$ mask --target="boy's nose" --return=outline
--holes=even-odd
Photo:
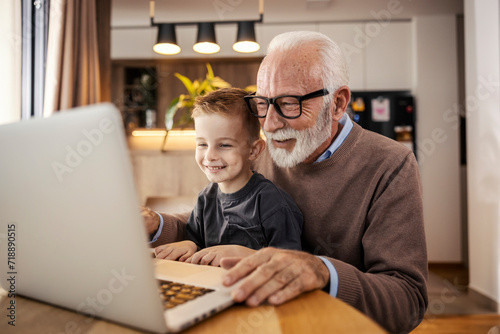
[[[212,147],[209,147],[206,152],[205,158],[210,161],[215,160],[219,159],[218,158],[217,150]]]

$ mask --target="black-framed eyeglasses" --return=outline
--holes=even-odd
[[[253,94],[245,96],[244,99],[253,115],[260,118],[263,118],[267,116],[267,112],[270,104],[272,104],[279,115],[288,119],[294,119],[300,117],[302,113],[302,102],[306,100],[327,95],[330,92],[324,88],[302,96],[292,95],[283,95],[272,98],[269,98],[261,96],[256,96]]]

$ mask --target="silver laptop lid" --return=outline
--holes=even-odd
[[[140,217],[130,161],[119,112],[110,103],[79,108],[44,119],[37,119],[0,126],[0,264],[0,282],[3,289],[50,303],[152,331],[163,332],[166,328],[146,241],[146,234]]]

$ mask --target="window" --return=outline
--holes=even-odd
[[[33,117],[43,117],[44,86],[47,43],[48,37],[48,28],[50,0],[22,0],[22,87],[21,94],[22,98],[21,107],[21,113],[22,119],[27,119]]]

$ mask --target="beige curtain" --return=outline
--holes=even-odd
[[[101,2],[99,9],[105,3],[109,4],[111,0],[52,0],[50,4],[49,29],[44,100],[44,117],[49,116],[56,111],[101,102],[108,99],[103,99],[103,87],[101,87],[102,77],[105,76],[100,59],[107,59],[100,54],[100,49],[109,52],[109,39],[109,31],[104,31],[99,42],[100,28],[104,25],[98,24],[97,1]],[[105,16],[109,16],[109,6],[105,6],[108,11]],[[108,39],[103,41],[103,37]]]
[[[0,111],[0,124],[19,121],[21,117],[21,71],[22,49],[21,12],[21,1],[0,1],[0,72],[2,75],[2,80],[0,80],[0,100],[2,104]]]

